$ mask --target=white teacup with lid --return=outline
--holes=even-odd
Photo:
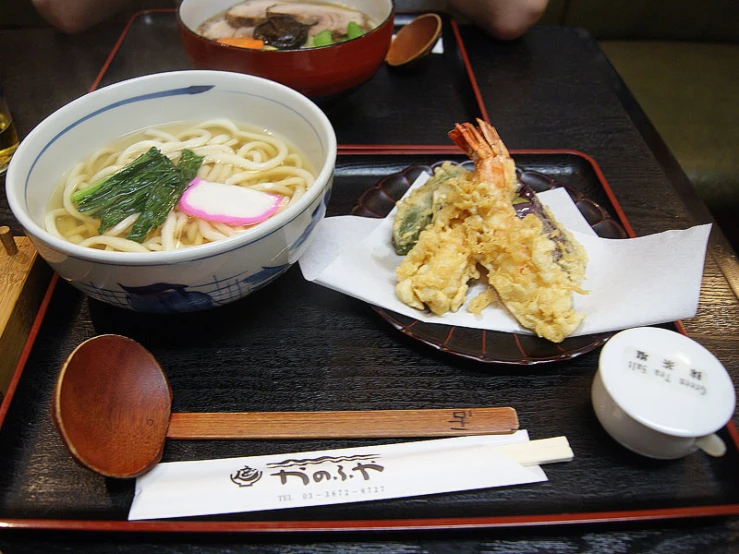
[[[733,383],[725,368],[710,352],[693,340],[679,333],[655,327],[640,327],[616,333],[603,347],[592,389],[592,400],[597,418],[609,434],[619,443],[638,454],[659,459],[674,459],[688,455],[699,448],[714,456],[724,455],[726,448],[723,442],[715,433],[729,421],[734,413],[736,397]]]

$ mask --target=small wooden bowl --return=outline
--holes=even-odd
[[[429,54],[441,33],[442,23],[441,17],[433,12],[419,16],[401,29],[391,43],[386,59],[387,64],[394,67],[408,64],[418,60]]]

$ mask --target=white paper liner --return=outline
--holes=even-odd
[[[548,206],[558,221],[571,231],[587,252],[589,259],[583,288],[590,293],[586,295],[573,294],[573,303],[576,310],[586,314],[584,321],[570,336],[609,332],[635,327],[664,323],[694,317],[697,311],[707,243],[711,228],[710,224],[696,226],[686,230],[672,231],[631,239],[608,239],[598,237],[581,214],[564,189],[558,188],[537,195],[542,203]],[[425,322],[506,332],[529,333],[501,306],[489,306],[479,316],[468,312],[463,305],[457,312],[440,315],[421,311],[403,304],[395,295],[395,270],[403,258],[395,253],[391,241],[394,210],[388,217],[381,219],[347,216],[327,218],[320,223],[306,253],[301,257],[299,264],[305,279],[394,312]],[[473,284],[466,297],[470,300],[484,288],[484,284]]]

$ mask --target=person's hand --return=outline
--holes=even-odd
[[[541,18],[547,6],[549,0],[449,0],[450,4],[454,9],[494,37],[501,40],[512,40],[522,35]]]
[[[32,0],[33,5],[37,12],[53,26],[66,33],[76,33],[81,32],[98,23],[112,16],[130,5],[132,0]]]

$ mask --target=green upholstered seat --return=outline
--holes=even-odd
[[[603,50],[677,160],[735,248],[739,250],[739,144],[739,3],[735,0],[670,0],[551,0],[542,24],[580,27],[589,31],[598,41]]]
[[[709,208],[716,214],[733,215],[739,212],[739,44],[671,41],[641,41],[601,41],[600,45],[655,127]]]

